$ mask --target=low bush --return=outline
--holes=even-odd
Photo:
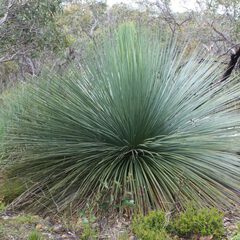
[[[2,200],[2,202],[7,203],[7,204],[10,203],[19,196],[26,190],[26,186],[24,182],[21,180],[16,178],[12,178],[8,179],[7,176],[4,176],[0,184],[0,196]]]
[[[167,221],[165,214],[163,211],[153,211],[151,212],[145,216],[141,215],[137,215],[133,220],[132,225],[132,230],[133,232],[139,239],[144,240],[165,240],[170,239],[166,231]]]
[[[117,240],[129,240],[129,236],[128,232],[123,232],[119,233],[119,234],[117,238]]]
[[[6,208],[6,206],[4,202],[2,202],[1,198],[0,200],[0,212],[4,211]]]
[[[151,239],[162,240],[171,239],[170,236],[177,235],[181,237],[185,237],[190,238],[196,236],[202,237],[207,236],[211,236],[215,239],[222,239],[224,232],[223,218],[223,214],[214,208],[202,208],[198,209],[191,206],[182,212],[178,215],[168,219],[163,211],[154,211],[150,212],[145,216],[141,215],[137,215],[133,220],[132,225],[132,230],[135,235],[140,239],[145,240],[153,240]]]
[[[23,215],[19,215],[14,218],[14,222],[18,224],[28,224],[35,225],[39,222],[40,218],[40,217],[36,215],[24,214]]]
[[[237,234],[230,239],[232,240],[240,240],[240,233]]]
[[[237,225],[237,230],[231,240],[240,240],[240,221]]]
[[[197,209],[193,207],[189,207],[183,212],[176,216],[168,227],[168,231],[169,231],[180,236],[182,236],[189,237],[194,235],[207,236],[213,236],[215,240],[216,239],[220,239],[221,240],[223,235],[224,235],[223,214],[218,210],[214,208],[208,209],[210,208],[207,208]]]
[[[32,231],[29,235],[27,240],[44,240],[45,239],[42,235],[42,234],[36,231]]]
[[[90,225],[92,224],[83,224],[83,227],[82,232],[80,238],[82,240],[94,240],[98,239],[98,233],[97,229],[94,228]]]

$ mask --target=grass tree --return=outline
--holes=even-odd
[[[29,187],[34,207],[46,207],[57,206],[59,212],[71,204],[75,206],[83,206],[91,199],[99,199],[118,206],[126,199],[133,200],[137,209],[145,211],[158,208],[169,209],[175,204],[184,207],[188,201],[194,201],[201,205],[213,205],[224,207],[235,202],[240,198],[237,194],[240,184],[240,160],[237,153],[240,149],[240,115],[233,107],[240,94],[240,83],[233,78],[222,83],[218,81],[222,75],[221,65],[209,57],[203,58],[198,49],[190,54],[187,46],[179,48],[176,40],[163,41],[160,34],[153,34],[146,30],[138,29],[132,24],[122,26],[113,33],[108,35],[98,47],[96,54],[85,61],[82,72],[74,69],[63,75],[50,73],[38,84],[32,84],[21,101],[21,107],[15,109],[14,115],[7,125],[4,148],[7,154],[8,169],[11,175],[30,179],[33,185]]]

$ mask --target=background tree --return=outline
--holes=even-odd
[[[178,35],[182,42],[189,41],[189,53],[197,45],[201,45],[205,52],[216,57],[216,61],[222,62],[226,68],[239,69],[239,65],[238,50],[240,46],[240,12],[240,0],[229,1],[227,0],[206,0],[197,2],[196,9],[188,9],[184,12],[174,12],[170,1],[166,0],[148,0],[144,1],[138,0],[133,1],[133,5],[121,4],[116,4],[111,7],[107,6],[104,1],[99,1],[89,0],[85,1],[73,0],[75,1],[47,0],[0,0],[0,76],[4,84],[24,79],[28,74],[37,76],[46,65],[52,69],[65,71],[69,64],[73,62],[80,65],[88,53],[94,54],[94,49],[98,41],[101,41],[101,35],[106,28],[116,27],[122,23],[131,21],[139,25],[145,25],[154,32],[161,31],[162,35],[167,34]],[[230,59],[234,59],[235,64],[230,66]]]
[[[60,0],[54,0],[50,1],[46,0],[1,0],[0,9],[0,64],[9,62],[14,63],[23,77],[25,72],[29,73],[33,75],[37,74],[37,64],[34,60],[44,52],[55,52],[61,50],[66,43],[64,36],[59,30],[56,24],[55,17],[62,9]],[[1,65],[2,69],[7,66],[6,63],[5,65]]]

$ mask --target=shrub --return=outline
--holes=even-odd
[[[240,113],[233,111],[233,106],[240,94],[240,82],[230,77],[227,81],[219,82],[221,74],[221,64],[197,51],[190,56],[176,46],[176,41],[169,39],[164,42],[160,34],[153,34],[143,29],[137,29],[131,24],[120,27],[117,31],[108,34],[105,40],[96,50],[96,55],[86,59],[82,72],[74,68],[69,73],[61,75],[50,73],[44,76],[46,80],[30,87],[27,95],[21,100],[22,108],[14,110],[14,115],[8,123],[4,140],[4,147],[9,174],[30,179],[34,185],[28,189],[29,195],[33,190],[31,207],[35,210],[57,207],[60,212],[70,205],[74,208],[81,207],[101,193],[108,187],[112,203],[118,206],[130,192],[136,209],[144,211],[160,208],[168,209],[177,203],[183,207],[191,199],[201,205],[213,205],[224,207],[239,200],[237,192],[240,179],[240,159],[237,153],[240,149],[239,139]],[[22,202],[30,202],[22,198]]]
[[[238,223],[237,226],[237,231],[231,239],[232,240],[240,240],[240,223]]]
[[[40,220],[39,216],[26,214],[24,215],[18,215],[18,216],[14,218],[14,221],[18,224],[34,224],[36,225],[39,221]]]
[[[84,224],[83,226],[83,230],[81,235],[80,238],[82,240],[91,240],[98,239],[98,231],[95,229],[89,224]]]
[[[192,207],[188,207],[187,210],[179,214],[168,227],[168,230],[181,236],[184,236],[188,237],[194,235],[194,234],[202,236],[213,236],[215,240],[216,239],[222,239],[222,238],[224,234],[223,215],[220,211],[212,207],[211,209],[207,208],[197,209]]]
[[[117,240],[129,240],[129,236],[128,232],[120,232],[117,238]]]
[[[148,214],[149,215],[144,216],[142,215],[138,215],[133,219],[132,226],[133,233],[140,239],[143,240],[165,240],[170,239],[165,229],[167,225],[167,222],[166,217],[164,212],[160,211],[153,211]]]
[[[232,237],[231,240],[240,240],[240,233],[238,233],[238,234]]]
[[[8,179],[6,176],[4,176],[0,184],[0,197],[1,197],[3,202],[6,203],[10,203],[16,198],[22,194],[26,189],[25,183],[22,180],[15,178]]]
[[[6,206],[4,202],[2,202],[1,198],[0,201],[0,213],[6,209]]]
[[[29,234],[28,239],[29,240],[44,240],[44,239],[41,233],[40,233],[36,231],[33,231]]]

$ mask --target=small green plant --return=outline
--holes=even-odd
[[[6,207],[5,203],[0,200],[0,212],[4,211],[6,208]]]
[[[213,236],[215,240],[216,239],[221,239],[224,234],[223,215],[220,211],[215,208],[210,208],[212,209],[207,208],[197,209],[191,206],[177,216],[168,227],[168,231],[177,234],[181,236],[190,237],[193,235],[208,236]]]
[[[88,209],[88,211],[81,211],[79,214],[79,215],[81,219],[83,224],[92,224],[96,221],[96,217],[92,211],[92,209]]]
[[[97,228],[94,228],[93,225],[96,221],[97,218],[96,217],[94,213],[92,208],[88,205],[87,204],[87,208],[83,211],[80,211],[79,216],[81,220],[82,230],[82,232],[80,238],[82,240],[93,240],[98,239],[98,232]]]
[[[240,222],[238,222],[237,225],[237,233],[239,233],[240,235]]]
[[[238,223],[237,226],[237,231],[231,239],[232,240],[240,240],[240,223]]]
[[[28,237],[28,240],[44,240],[44,239],[41,233],[38,232],[34,230],[34,231],[31,232]]]
[[[231,240],[240,240],[240,233],[238,233],[238,234],[232,237]]]
[[[15,198],[22,194],[26,189],[25,185],[24,184],[21,180],[14,178],[16,179],[8,179],[7,176],[4,176],[3,182],[0,186],[0,196],[3,198],[3,202],[8,203],[12,202]]]
[[[4,239],[4,234],[5,236],[4,231],[5,233],[4,228],[1,224],[0,226],[0,239]]]
[[[167,221],[165,213],[162,211],[151,211],[153,212],[149,212],[146,216],[141,215],[137,215],[133,220],[132,224],[132,228],[133,232],[139,239],[144,240],[166,240],[170,239],[166,231]]]
[[[129,240],[129,236],[127,232],[123,232],[121,233],[120,233],[117,239],[118,240]]]
[[[89,224],[83,224],[83,229],[82,233],[80,237],[81,240],[93,240],[98,239],[98,231],[95,229]]]
[[[19,224],[35,224],[39,222],[39,217],[37,216],[27,214],[25,215],[20,215],[15,218],[15,222]]]

